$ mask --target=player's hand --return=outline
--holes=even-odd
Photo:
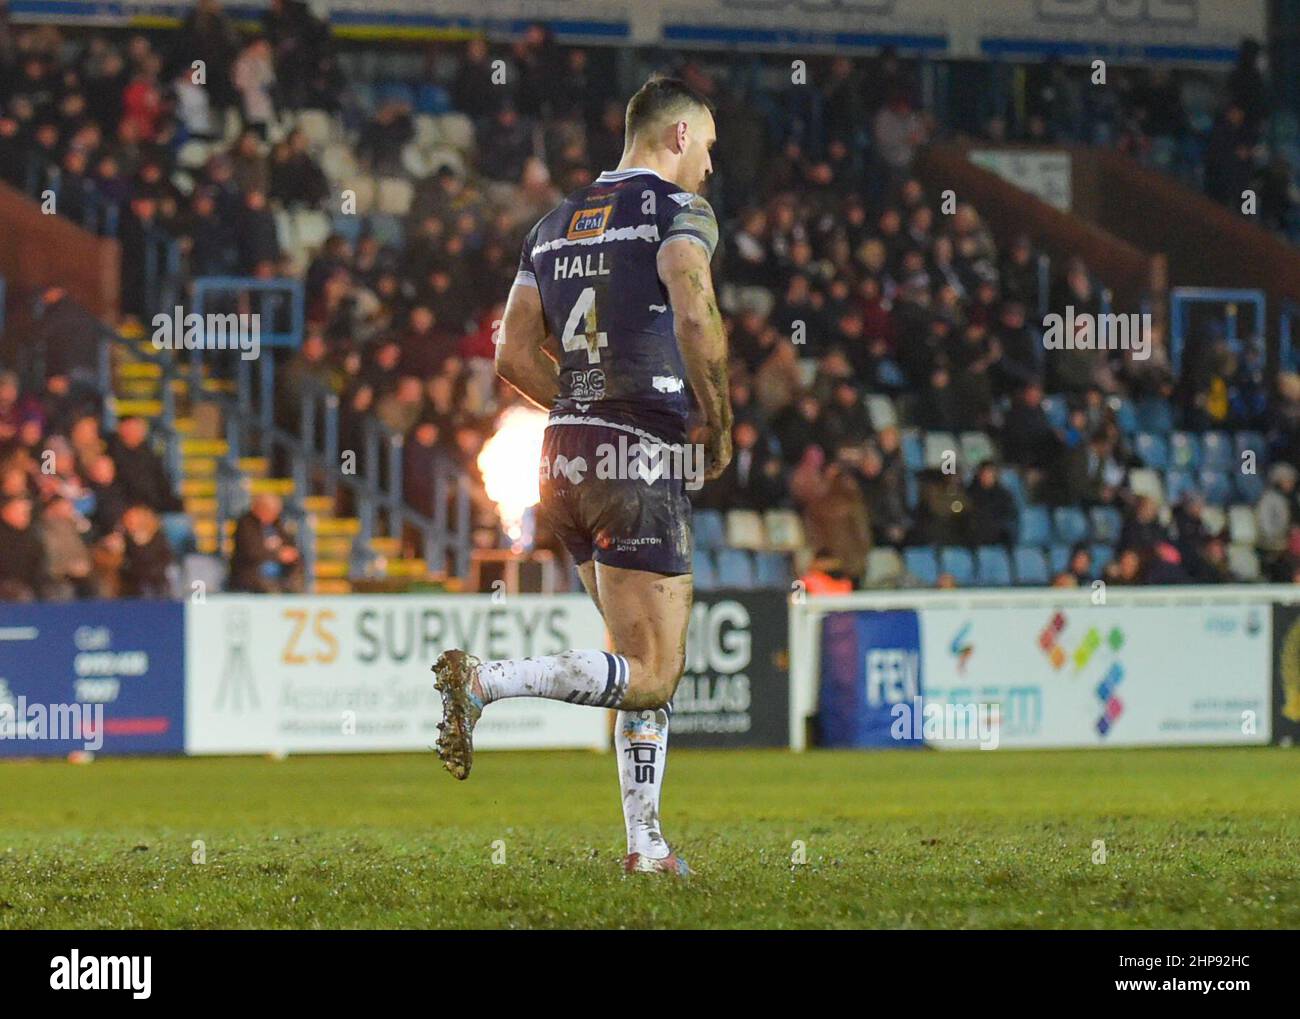
[[[711,427],[707,430],[704,441],[704,477],[706,481],[715,480],[724,472],[731,461],[733,453],[731,429]]]

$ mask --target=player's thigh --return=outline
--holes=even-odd
[[[671,696],[684,667],[685,647],[693,599],[693,577],[689,574],[665,575],[648,571],[623,568],[596,561],[595,578],[599,600],[616,652],[640,662],[647,673],[645,681],[654,685],[667,698]]]
[[[597,585],[596,572],[596,564],[594,560],[589,560],[578,565],[577,571],[584,588],[603,617],[604,613]]]

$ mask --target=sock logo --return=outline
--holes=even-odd
[[[654,782],[658,747],[653,744],[638,743],[630,745],[626,752],[633,763],[634,781],[640,784]]]

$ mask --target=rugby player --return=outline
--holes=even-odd
[[[710,104],[681,80],[657,76],[628,101],[624,153],[618,166],[571,195],[536,224],[524,241],[519,268],[509,295],[496,351],[497,373],[549,413],[541,464],[541,513],[572,554],[584,586],[604,618],[614,650],[588,649],[529,659],[481,662],[462,650],[447,650],[432,668],[445,710],[437,752],[452,775],[464,780],[472,766],[472,730],[485,706],[502,698],[528,696],[618,710],[615,739],[627,832],[626,872],[690,872],[662,835],[659,816],[672,699],[682,672],[693,595],[691,513],[685,485],[693,461],[703,481],[719,476],[732,458],[726,339],[709,268],[719,237],[715,213],[699,193],[712,170],[710,151],[717,136]],[[647,469],[626,477],[597,477],[601,455],[629,444],[654,452]],[[704,439],[688,448],[689,384],[703,419]]]

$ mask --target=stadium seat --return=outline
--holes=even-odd
[[[905,570],[904,562],[897,550],[891,547],[877,547],[870,550],[866,558],[864,584],[868,587],[888,587],[897,585]]]
[[[438,120],[433,116],[422,113],[414,115],[413,122],[413,131],[414,143],[422,149],[428,150],[435,148],[443,141],[440,131]]]
[[[695,511],[693,518],[695,545],[697,549],[709,551],[725,547],[726,543],[724,519],[720,511],[703,509]]]
[[[1012,497],[1018,510],[1029,504],[1028,497],[1024,487],[1023,481],[1017,469],[1013,467],[1002,467],[999,472],[999,481]]]
[[[1225,432],[1206,432],[1201,438],[1201,458],[1198,466],[1207,469],[1229,472],[1236,468],[1236,460],[1231,439]]]
[[[168,543],[178,558],[195,550],[196,538],[192,519],[189,514],[182,512],[162,514],[160,521],[160,527]]]
[[[355,198],[355,213],[360,216],[367,215],[374,209],[378,187],[375,178],[359,173],[349,178],[344,189],[352,191]]]
[[[1164,504],[1163,486],[1159,473],[1153,470],[1139,468],[1130,470],[1128,476],[1128,484],[1130,489],[1135,495],[1149,497],[1159,504]]]
[[[1170,467],[1169,451],[1163,436],[1150,432],[1141,432],[1135,438],[1135,451],[1145,467],[1153,470],[1164,471]]]
[[[906,573],[911,575],[920,586],[932,587],[936,584],[939,572],[937,558],[933,547],[913,547],[905,549],[903,559]]]
[[[904,472],[904,493],[906,506],[910,510],[915,511],[919,503],[919,483],[916,474],[910,470]]]
[[[1153,397],[1140,400],[1135,408],[1138,424],[1141,430],[1145,432],[1165,435],[1172,431],[1174,426],[1172,409],[1169,403],[1162,399]]]
[[[296,243],[311,251],[318,249],[328,237],[331,229],[331,222],[324,212],[307,209],[300,209],[291,214],[293,232]]]
[[[1242,505],[1234,505],[1227,510],[1228,529],[1231,543],[1255,548],[1258,540],[1258,530],[1256,513],[1252,506]]]
[[[397,177],[384,177],[379,179],[377,193],[377,208],[380,213],[398,217],[403,217],[409,214],[414,196],[414,187],[408,179]]]
[[[1221,535],[1228,529],[1228,517],[1223,508],[1207,505],[1202,508],[1201,521],[1207,533],[1211,535]]]
[[[1006,550],[999,546],[984,546],[976,549],[976,584],[982,587],[1006,587],[1012,585],[1011,563]]]
[[[1107,403],[1115,415],[1116,424],[1124,435],[1131,435],[1138,430],[1138,419],[1132,403],[1123,397],[1113,396],[1108,399]]]
[[[213,148],[210,143],[196,139],[191,139],[182,144],[177,152],[176,161],[178,166],[193,170],[200,170],[205,166],[212,153]]]
[[[925,469],[925,448],[920,433],[914,429],[905,429],[901,435],[901,447],[904,464],[909,471],[920,471]]]
[[[1060,429],[1066,428],[1068,424],[1069,408],[1066,400],[1063,396],[1055,395],[1044,396],[1041,402],[1041,408],[1049,423],[1053,428]]]
[[[764,512],[763,523],[766,534],[766,547],[775,551],[798,551],[806,544],[801,518],[796,511],[785,509],[775,509]]]
[[[1123,524],[1122,514],[1116,508],[1108,506],[1097,506],[1091,508],[1089,512],[1092,539],[1096,542],[1111,544],[1118,542]]]
[[[877,431],[897,425],[898,421],[896,409],[892,400],[889,396],[882,394],[868,394],[865,398],[866,406],[873,428]]]
[[[412,141],[403,147],[400,158],[402,167],[405,173],[411,178],[418,181],[432,176],[440,166],[432,157],[433,150],[422,148]]]
[[[1250,546],[1234,544],[1228,546],[1228,563],[1229,569],[1235,579],[1245,582],[1258,581],[1261,577],[1260,565],[1256,551]]]
[[[308,109],[300,112],[297,116],[295,126],[303,135],[312,149],[319,152],[334,139],[335,133],[333,119],[329,113],[322,110]]]
[[[745,550],[733,548],[721,548],[716,554],[718,586],[725,587],[753,588],[755,580],[754,565],[752,556]]]
[[[1092,571],[1094,579],[1101,577],[1105,569],[1113,560],[1115,552],[1111,545],[1096,543],[1089,548],[1092,560]]]
[[[926,468],[935,469],[942,469],[947,461],[955,466],[958,452],[958,443],[955,435],[949,432],[935,431],[926,433],[924,441],[924,459]]]
[[[1068,566],[1070,557],[1072,553],[1072,547],[1064,544],[1054,543],[1048,547],[1047,557],[1050,574],[1054,577],[1065,570]]]
[[[726,545],[737,549],[759,549],[765,545],[765,534],[761,515],[755,510],[731,510],[726,513],[725,522]]]
[[[340,213],[335,215],[331,218],[331,231],[346,239],[349,243],[354,245],[361,238],[363,223],[361,216],[345,215]]]
[[[1234,437],[1234,469],[1239,467],[1243,462],[1243,455],[1248,452],[1254,453],[1256,474],[1266,474],[1269,446],[1264,436],[1257,432],[1249,431],[1238,431]]]
[[[451,112],[453,108],[451,97],[447,89],[437,84],[426,82],[417,86],[415,94],[415,102],[414,109],[421,115],[441,115]]]
[[[959,586],[964,587],[971,585],[974,581],[975,573],[975,563],[974,558],[968,549],[958,546],[945,546],[940,550],[938,563],[940,574],[951,574]]]
[[[960,457],[961,463],[969,467],[974,467],[987,460],[996,460],[998,456],[998,451],[992,439],[986,433],[977,431],[968,431],[960,434]]]
[[[1232,495],[1232,487],[1228,475],[1222,472],[1208,470],[1199,472],[1199,484],[1202,496],[1207,504],[1214,505],[1225,505],[1231,501]]]
[[[1030,505],[1021,509],[1019,515],[1019,525],[1017,540],[1019,545],[1031,545],[1035,546],[1047,544],[1051,537],[1051,524],[1047,508],[1040,506]]]
[[[459,113],[448,113],[438,116],[438,126],[440,135],[446,144],[461,152],[467,152],[473,148],[475,136],[473,124],[469,117]]]
[[[415,105],[415,89],[410,83],[403,81],[386,81],[378,84],[375,90],[377,103],[381,104],[394,103],[399,103],[409,108],[413,109]]]
[[[1047,585],[1050,581],[1045,558],[1040,548],[1023,546],[1015,549],[1013,553],[1015,578],[1017,583],[1023,585]]]
[[[1074,545],[1087,539],[1089,534],[1088,522],[1082,510],[1077,507],[1057,507],[1053,512],[1053,529],[1057,542],[1069,545]]]
[[[792,572],[789,554],[780,552],[757,552],[754,556],[755,580],[758,587],[789,589],[792,581]]]
[[[181,582],[187,599],[195,593],[195,583],[201,583],[205,594],[220,592],[224,587],[228,568],[222,558],[214,555],[186,554],[182,560]]]
[[[1188,432],[1176,431],[1169,436],[1169,464],[1171,468],[1190,471],[1200,469],[1202,456],[1200,443],[1196,435]]]
[[[1237,472],[1229,475],[1232,479],[1237,495],[1241,501],[1253,504],[1257,503],[1266,490],[1267,486],[1263,476],[1259,474],[1249,474]]]
[[[697,590],[708,591],[716,589],[719,585],[712,555],[707,551],[698,547],[694,550],[692,563],[694,585]]]
[[[360,176],[355,158],[349,148],[342,144],[331,144],[326,147],[320,156],[320,165],[328,180],[336,184],[344,183],[355,190],[358,177]],[[373,198],[373,190],[367,193]]]
[[[1166,498],[1171,505],[1178,504],[1188,493],[1196,493],[1198,489],[1197,479],[1187,470],[1167,470],[1165,474],[1165,486]]]
[[[404,242],[404,230],[402,220],[392,215],[373,214],[367,218],[367,233],[380,242],[381,246],[402,249]]]

